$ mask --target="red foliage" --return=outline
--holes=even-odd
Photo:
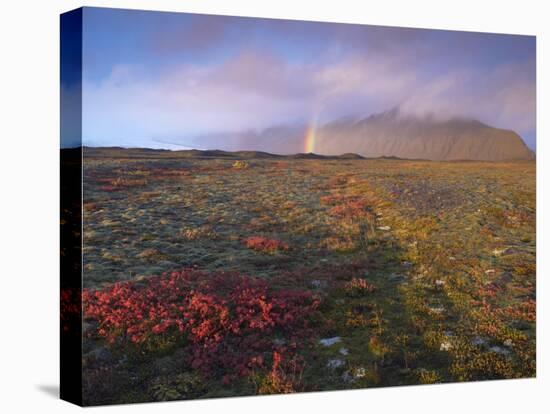
[[[322,197],[321,202],[324,204],[328,204],[334,206],[329,211],[329,215],[339,218],[346,219],[350,219],[366,217],[368,213],[367,209],[369,204],[365,200],[355,197],[345,197],[336,195],[334,196],[330,196]]]
[[[376,289],[374,285],[370,283],[365,279],[358,278],[354,278],[344,284],[344,289],[348,295],[355,296],[360,296],[365,294],[374,292]]]
[[[477,292],[477,296],[483,301],[487,299],[496,298],[496,297],[498,293],[502,289],[497,285],[493,283],[483,286],[480,287]]]
[[[298,291],[271,291],[265,281],[232,273],[221,272],[213,275],[191,269],[153,277],[141,282],[122,282],[105,289],[96,291],[85,290],[83,294],[85,319],[99,321],[97,334],[112,342],[118,341],[129,344],[143,344],[161,335],[168,341],[184,337],[192,368],[200,370],[207,375],[223,375],[225,381],[249,374],[252,369],[264,367],[264,361],[272,352],[282,349],[280,344],[284,341],[286,351],[291,352],[301,345],[305,345],[312,335],[307,324],[312,312],[317,307],[318,301],[311,293]]]
[[[271,370],[266,377],[264,381],[259,388],[259,392],[262,394],[271,394],[292,393],[298,391],[302,388],[302,377],[304,365],[302,359],[298,356],[293,356],[289,358],[283,353],[279,351],[274,351],[272,357],[272,365]]]
[[[270,239],[265,237],[259,236],[252,236],[243,240],[243,243],[249,248],[266,253],[273,253],[277,251],[289,251],[289,245],[279,240]]]
[[[536,301],[530,299],[526,301],[515,305],[511,305],[500,310],[499,314],[508,319],[512,319],[521,320],[529,322],[536,322]]]

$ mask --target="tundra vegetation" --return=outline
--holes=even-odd
[[[83,385],[86,404],[98,404],[262,394],[529,377],[535,376],[535,312],[536,304],[535,251],[535,163],[530,161],[506,162],[440,162],[375,159],[234,158],[167,155],[135,157],[84,156],[83,244],[84,292]]]

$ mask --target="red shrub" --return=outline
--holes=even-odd
[[[375,286],[364,279],[358,278],[354,278],[348,282],[344,283],[344,289],[348,295],[353,296],[362,296],[368,293],[371,293],[375,291]]]
[[[536,322],[536,302],[531,299],[526,301],[518,304],[508,306],[498,311],[500,315],[508,320],[513,319],[521,320],[529,322]]]
[[[477,295],[482,301],[486,299],[496,298],[498,292],[502,290],[495,284],[491,283],[491,284],[486,285],[479,288],[477,292]]]
[[[302,378],[304,365],[303,361],[300,357],[296,356],[289,358],[286,355],[279,351],[274,351],[272,357],[272,365],[271,370],[260,385],[258,390],[260,394],[272,394],[291,393],[302,390]]]
[[[264,360],[273,352],[281,349],[284,342],[287,353],[306,343],[311,336],[307,321],[318,304],[317,300],[310,292],[290,291],[271,291],[265,281],[232,273],[222,272],[212,275],[195,270],[184,270],[166,275],[153,277],[141,282],[122,282],[100,291],[85,290],[83,294],[85,318],[99,322],[97,334],[112,342],[116,341],[128,344],[146,344],[160,336],[169,341],[185,337],[190,365],[208,375],[223,375],[226,382],[236,377],[248,375],[254,368],[264,368]]]
[[[358,199],[354,198],[349,198],[341,203],[333,206],[329,211],[329,215],[336,217],[345,219],[349,219],[365,217],[367,214],[367,209],[368,205],[365,200]]]
[[[279,240],[270,239],[265,237],[259,236],[252,236],[243,240],[243,242],[247,247],[252,249],[258,251],[271,254],[277,251],[289,251],[289,245]]]

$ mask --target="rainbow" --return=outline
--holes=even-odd
[[[306,131],[304,138],[304,153],[312,153],[315,151],[316,141],[316,133],[318,118],[318,111],[316,111],[311,119]]]
[[[306,130],[306,132],[304,140],[304,152],[307,153],[313,153],[315,148],[315,126],[316,125],[310,124]]]

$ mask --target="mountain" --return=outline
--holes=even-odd
[[[472,119],[454,119],[442,121],[427,117],[402,116],[395,108],[394,110],[374,115],[355,122],[339,122],[328,124],[319,130],[316,136],[315,152],[322,154],[336,152],[352,152],[368,157],[392,156],[402,158],[440,160],[481,160],[496,161],[518,159],[532,159],[535,155],[525,144],[519,135],[512,131],[495,128]]]
[[[534,159],[534,154],[525,144],[519,135],[512,131],[493,127],[472,119],[461,119],[439,120],[433,117],[419,117],[400,113],[399,109],[392,110],[362,118],[345,117],[320,126],[314,131],[314,144],[306,150],[305,141],[308,131],[305,126],[278,126],[259,131],[205,135],[196,139],[193,143],[196,147],[209,148],[220,148],[227,151],[250,150],[282,154],[293,154],[303,152],[314,152],[321,155],[337,155],[350,153],[369,158],[382,157],[394,157],[412,159],[447,160],[480,160],[493,161]]]

